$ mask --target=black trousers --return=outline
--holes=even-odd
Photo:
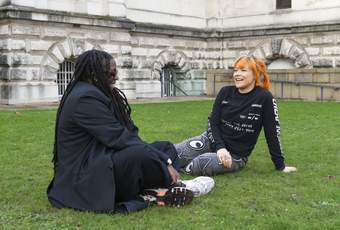
[[[170,142],[163,141],[150,144],[132,146],[115,153],[112,155],[112,159],[114,167],[114,172],[116,192],[116,203],[123,202],[137,199],[142,190],[149,188],[155,188],[168,187],[171,183],[171,179],[166,164],[159,156],[159,151],[165,153],[173,162],[175,168],[179,169],[178,164],[179,164],[176,150]]]

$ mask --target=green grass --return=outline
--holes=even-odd
[[[24,110],[0,112],[0,229],[262,229],[340,229],[340,104],[334,103],[293,102],[279,101],[282,136],[282,143],[285,151],[287,164],[298,167],[298,173],[286,174],[275,171],[269,157],[265,141],[262,134],[245,170],[237,173],[215,177],[216,187],[209,195],[195,199],[191,205],[181,208],[160,208],[154,207],[126,216],[80,212],[68,209],[60,210],[51,207],[47,200],[45,191],[52,175],[51,153],[54,131],[55,110]],[[133,117],[140,130],[140,134],[146,141],[165,140],[176,142],[201,133],[205,129],[207,116],[211,108],[212,101],[189,102],[133,105]]]

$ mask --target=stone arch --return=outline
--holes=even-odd
[[[57,42],[51,45],[43,57],[40,64],[41,74],[41,79],[47,79],[51,80],[56,79],[56,75],[59,69],[59,64],[63,62],[65,59],[78,56],[85,51],[93,49],[97,49],[102,50],[102,48],[98,45],[94,45],[86,41],[69,38],[66,38],[65,40]]]
[[[301,44],[291,39],[284,38],[284,39],[273,38],[269,41],[266,41],[257,45],[254,49],[249,52],[249,54],[259,58],[265,59],[268,65],[273,61],[279,58],[287,58],[292,60],[297,68],[311,68],[312,66],[309,56]]]
[[[155,80],[160,80],[161,73],[162,69],[165,65],[173,65],[177,66],[184,72],[189,70],[189,63],[187,62],[187,58],[184,52],[176,50],[170,49],[166,49],[168,50],[164,50],[159,53],[156,60],[153,64],[152,71],[152,79]]]

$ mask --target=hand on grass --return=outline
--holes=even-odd
[[[285,166],[285,167],[282,171],[282,172],[287,173],[293,172],[297,171],[297,168],[295,167],[289,166]]]
[[[167,167],[172,181],[171,184],[177,183],[180,179],[180,175],[177,171],[172,165],[168,165]]]
[[[220,162],[221,163],[222,163],[224,167],[229,168],[231,168],[232,164],[232,158],[229,151],[227,149],[223,148],[217,151],[217,156]]]

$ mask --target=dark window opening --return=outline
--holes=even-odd
[[[276,9],[286,9],[291,8],[291,0],[276,0]]]
[[[57,73],[58,95],[60,99],[65,92],[65,91],[72,77],[74,72],[75,66],[74,60],[65,60],[64,62],[60,64],[60,67]]]

